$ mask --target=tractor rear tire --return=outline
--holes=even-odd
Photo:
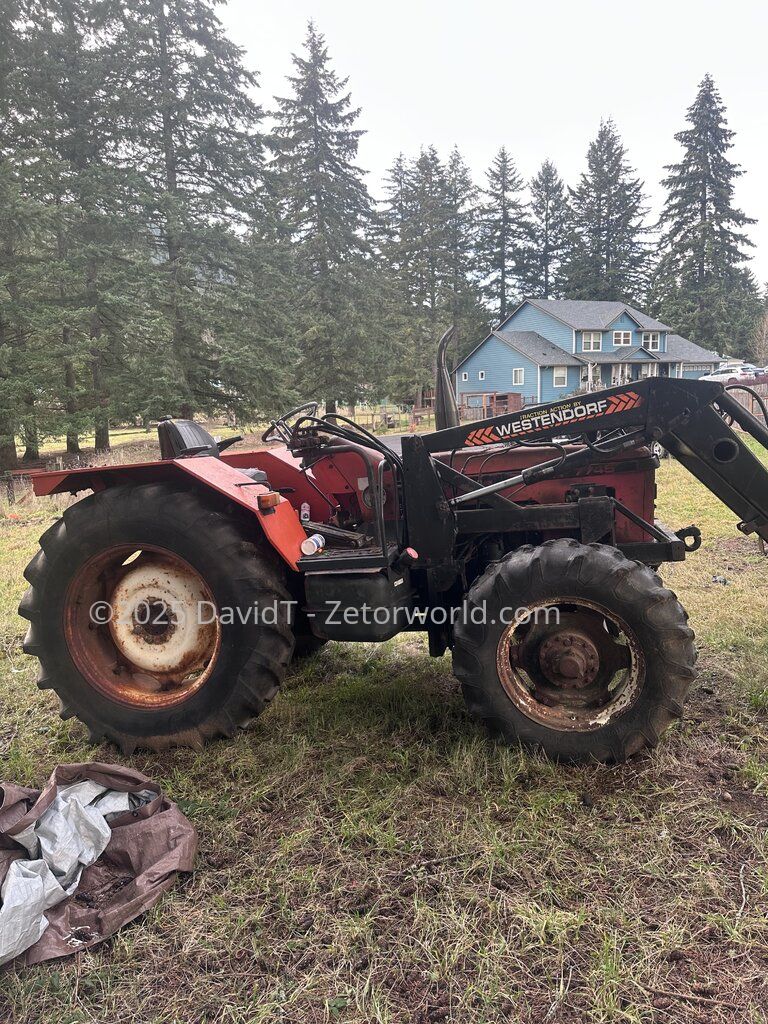
[[[471,714],[509,743],[519,742],[561,761],[622,762],[643,748],[655,746],[668,725],[682,717],[682,705],[695,674],[696,653],[685,610],[652,570],[609,546],[559,538],[536,547],[526,545],[490,566],[471,588],[455,628],[453,666]],[[542,622],[544,608],[557,608],[559,625]]]
[[[107,738],[128,754],[137,747],[159,750],[174,746],[199,746],[217,736],[231,737],[263,711],[277,693],[293,654],[290,600],[283,567],[266,542],[253,539],[254,526],[223,512],[221,506],[196,491],[166,483],[111,487],[76,503],[40,538],[41,549],[24,571],[30,585],[18,610],[30,623],[23,649],[40,660],[38,687],[55,690],[61,701],[61,718],[76,717],[87,726],[92,743]]]

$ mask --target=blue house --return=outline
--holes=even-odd
[[[621,302],[526,299],[456,367],[456,392],[460,405],[502,410],[513,403],[530,405],[551,401],[578,392],[613,386],[648,376],[699,377],[719,367],[722,357],[674,333],[672,328]]]

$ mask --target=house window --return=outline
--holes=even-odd
[[[482,370],[478,372],[478,380],[480,381],[484,381],[486,377],[486,371]]]
[[[582,337],[582,350],[585,352],[592,352],[601,351],[602,347],[602,332],[583,332]]]
[[[658,351],[660,347],[660,336],[659,332],[644,332],[642,335],[642,346],[648,350],[653,351]]]
[[[563,366],[555,366],[553,369],[553,387],[566,387],[568,382],[568,374],[567,367]]]
[[[642,364],[640,374],[642,378],[653,377],[657,377],[659,374],[659,365],[657,362]]]
[[[461,377],[462,382],[464,382],[468,381],[468,372],[462,372]]]
[[[624,331],[618,330],[613,332],[613,340],[614,346],[630,346],[632,343],[632,331]]]
[[[524,368],[513,368],[512,373],[512,382],[513,386],[522,386],[524,383]]]

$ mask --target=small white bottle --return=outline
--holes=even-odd
[[[322,554],[325,548],[325,538],[319,534],[315,534],[302,541],[300,547],[302,554],[309,556]]]
[[[301,504],[300,509],[300,518],[302,523],[309,522],[311,517],[311,508],[309,503],[305,501]]]

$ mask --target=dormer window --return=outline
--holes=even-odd
[[[642,337],[642,346],[649,351],[658,351],[660,347],[660,336],[659,332],[643,332]]]
[[[602,350],[602,332],[583,332],[582,337],[582,350],[585,352],[597,352]]]
[[[626,346],[631,346],[632,342],[632,331],[616,330],[613,333],[613,343],[615,347]]]

